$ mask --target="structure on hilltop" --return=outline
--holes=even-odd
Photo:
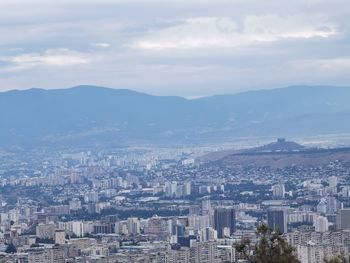
[[[277,141],[260,147],[256,147],[251,149],[246,150],[245,152],[249,153],[270,152],[290,152],[301,151],[306,149],[305,147],[297,143],[292,141],[288,141],[284,138],[278,138]]]

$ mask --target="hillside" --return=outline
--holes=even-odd
[[[223,167],[246,167],[250,166],[259,167],[268,167],[274,169],[282,169],[287,167],[296,166],[316,167],[336,162],[345,162],[350,163],[350,148],[331,148],[327,149],[319,148],[308,148],[291,141],[286,141],[283,139],[278,139],[277,141],[260,147],[238,150],[229,150],[210,153],[203,156],[196,160],[202,163],[213,164]]]
[[[328,149],[308,151],[292,152],[272,152],[252,153],[234,154],[226,156],[218,160],[213,161],[215,164],[220,166],[231,167],[238,166],[245,167],[243,166],[268,167],[274,169],[280,169],[293,166],[297,166],[316,167],[340,161],[350,163],[350,148],[345,148],[343,149]]]
[[[242,156],[251,155],[263,154],[265,153],[269,155],[271,153],[290,153],[303,151],[309,149],[299,144],[291,141],[288,141],[283,138],[280,138],[276,141],[262,146],[245,149],[231,149],[219,151],[211,152],[196,159],[201,162],[210,162],[222,160],[230,156],[237,156],[244,155]]]

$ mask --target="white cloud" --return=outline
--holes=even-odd
[[[34,53],[22,54],[9,58],[2,59],[11,63],[13,67],[11,68],[24,69],[29,68],[37,66],[57,66],[59,67],[76,65],[89,63],[89,60],[86,55],[67,49],[50,49],[42,53]]]
[[[303,15],[282,17],[277,15],[267,15],[263,16],[247,16],[244,23],[244,33],[248,35],[254,36],[258,40],[265,41],[275,41],[280,39],[295,38],[303,38],[322,37],[326,38],[337,34],[337,30],[336,26],[331,23],[326,22],[320,17],[301,16]]]
[[[101,48],[106,48],[110,47],[110,44],[108,43],[104,43],[100,42],[102,43],[91,43],[91,46]]]
[[[320,17],[296,16],[263,15],[265,16],[246,16],[244,20],[240,22],[226,17],[205,17],[186,19],[181,24],[169,27],[155,32],[151,32],[149,35],[138,40],[134,43],[134,47],[142,49],[172,49],[205,48],[218,47],[229,48],[250,45],[261,42],[270,42],[293,38],[296,39],[304,39],[316,37],[327,38],[337,34],[337,27],[331,23],[325,21]]]
[[[299,68],[300,68],[307,71],[310,70],[322,71],[331,72],[341,72],[345,70],[348,71],[350,68],[350,57],[339,57],[341,58],[320,59],[298,60],[291,63],[294,67]]]
[[[65,87],[86,83],[115,87],[126,87],[156,94],[171,95],[200,96],[205,94],[228,93],[236,90],[266,88],[297,84],[346,84],[350,82],[349,69],[349,14],[350,0],[295,0],[291,1],[271,0],[265,1],[251,0],[73,0],[54,1],[50,0],[0,0],[0,89],[23,88],[33,86],[49,88]],[[68,48],[62,50],[56,47]]]

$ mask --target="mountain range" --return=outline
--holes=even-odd
[[[344,87],[316,86],[296,86],[277,89],[252,91],[229,95],[219,95],[194,99],[189,99],[173,96],[154,96],[125,89],[114,89],[92,86],[78,86],[74,88],[50,90],[39,89],[15,90],[0,93],[0,146],[75,145],[127,145],[135,143],[158,144],[178,144],[223,141],[228,138],[256,136],[275,136],[279,137],[313,135],[350,132],[350,88]]]

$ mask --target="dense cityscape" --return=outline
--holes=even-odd
[[[0,236],[1,262],[202,262],[214,263],[225,262],[246,262],[246,257],[236,248],[243,240],[258,241],[256,227],[266,223],[272,230],[280,232],[288,243],[294,247],[294,252],[301,263],[320,262],[342,255],[348,257],[350,245],[350,162],[338,160],[317,166],[309,165],[289,165],[277,169],[270,166],[246,165],[224,165],[221,161],[203,162],[194,149],[150,149],[122,148],[114,151],[104,152],[53,153],[43,152],[29,153],[20,160],[14,155],[2,154],[0,174]],[[278,141],[256,149],[271,153],[302,152],[297,144],[280,139]],[[299,150],[284,148],[296,146]],[[46,156],[42,160],[37,156]]]
[[[350,0],[27,0],[0,0],[0,263],[350,263]]]

